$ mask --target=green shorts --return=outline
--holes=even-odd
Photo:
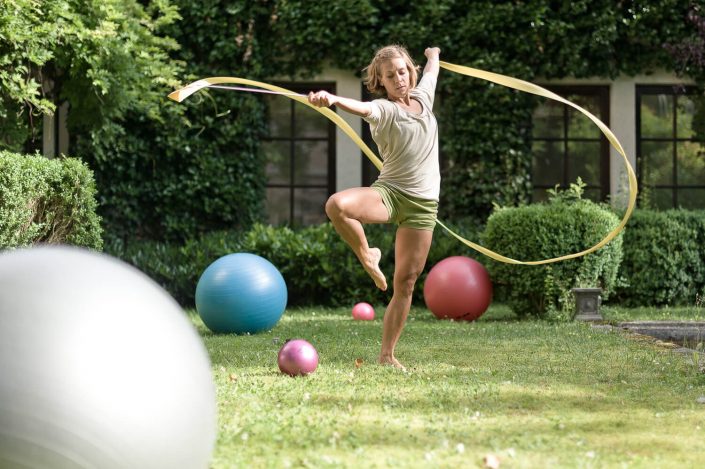
[[[405,227],[423,230],[433,231],[436,224],[438,208],[438,202],[433,200],[419,198],[408,195],[395,188],[383,183],[376,181],[370,187],[380,193],[384,204],[389,212],[390,216],[388,221],[396,224],[401,227]]]

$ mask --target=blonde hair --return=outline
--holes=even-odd
[[[411,58],[406,48],[400,45],[389,45],[378,50],[369,65],[362,70],[364,74],[364,82],[367,88],[373,95],[382,96],[386,96],[386,91],[381,81],[381,63],[395,58],[401,58],[405,61],[410,80],[410,89],[413,89],[416,85],[418,77],[418,67]]]

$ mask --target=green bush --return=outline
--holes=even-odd
[[[511,258],[527,261],[547,259],[581,251],[596,244],[618,225],[619,218],[608,209],[587,200],[581,200],[579,192],[571,201],[570,195],[553,197],[549,203],[498,209],[490,216],[482,240],[489,249]],[[533,316],[555,319],[572,318],[574,303],[571,289],[578,287],[599,287],[603,289],[603,298],[607,299],[616,287],[618,269],[622,259],[622,232],[615,239],[594,253],[571,260],[541,265],[517,265],[491,261],[487,267],[499,296],[503,297],[515,313],[520,317]],[[573,192],[580,186],[573,185]]]
[[[386,292],[379,291],[360,265],[355,256],[329,223],[294,230],[287,227],[274,227],[257,224],[247,231],[229,231],[213,232],[182,244],[144,241],[125,244],[120,241],[113,241],[107,244],[106,251],[130,263],[146,273],[165,288],[184,306],[193,306],[196,285],[201,274],[207,266],[221,256],[236,252],[251,252],[267,258],[280,270],[287,284],[290,305],[316,304],[321,305],[351,305],[359,301],[366,301],[378,305],[385,305],[390,299],[394,262],[394,228],[388,225],[371,225],[366,227],[369,245],[381,247],[383,255],[380,265],[388,279],[390,289]],[[438,229],[427,262],[426,272],[438,261],[452,255],[472,255],[459,242]],[[478,228],[468,220],[450,226],[467,237],[477,239]],[[423,303],[422,290],[425,275],[421,275],[413,298],[419,304]]]
[[[7,152],[0,152],[0,249],[27,246],[37,243],[62,244],[72,244],[98,250],[102,249],[100,220],[96,213],[95,185],[91,171],[79,160],[71,158],[50,159],[37,155],[24,155]]]
[[[702,292],[705,281],[705,212],[700,211],[673,210],[662,212],[647,210],[635,210],[625,232],[624,245],[624,259],[619,275],[625,279],[625,285],[619,288],[617,295],[618,301],[626,306],[658,306],[693,303],[698,293]]]
[[[696,296],[705,292],[705,210],[670,210],[666,212],[667,216],[693,231],[694,235],[686,250],[682,253],[685,264],[684,269],[690,276],[688,283],[688,288],[684,297],[679,299],[679,302],[692,304],[696,301]]]

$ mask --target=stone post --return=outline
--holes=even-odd
[[[573,288],[572,291],[574,293],[576,306],[576,313],[575,320],[586,321],[602,321],[603,319],[599,311],[599,308],[601,304],[601,288]]]

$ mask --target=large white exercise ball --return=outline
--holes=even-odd
[[[108,256],[68,247],[42,247],[0,253],[0,467],[45,468],[141,468],[208,468],[216,436],[216,410],[215,391],[207,352],[194,328],[179,306],[162,288],[136,269]]]

